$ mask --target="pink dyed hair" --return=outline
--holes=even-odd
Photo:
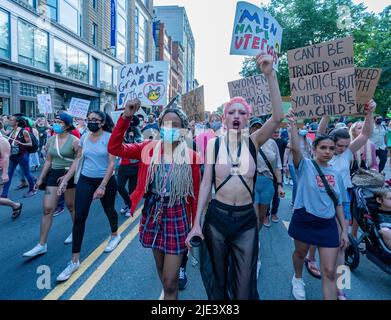
[[[253,112],[253,109],[251,105],[247,103],[247,101],[242,97],[237,96],[237,97],[232,98],[230,101],[224,104],[223,113],[225,117],[227,110],[230,106],[231,106],[236,103],[242,104],[245,108],[249,115]]]

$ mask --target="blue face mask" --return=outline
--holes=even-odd
[[[64,131],[63,127],[60,124],[56,123],[52,125],[54,126],[52,127],[54,132],[58,134],[62,134]]]
[[[171,143],[171,144],[180,140],[181,138],[181,136],[180,129],[176,128],[165,128],[161,127],[160,130],[161,139],[165,142],[167,143]]]
[[[306,136],[308,132],[309,131],[305,130],[301,129],[303,130],[299,130],[299,135],[304,137],[305,136]]]

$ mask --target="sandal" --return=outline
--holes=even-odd
[[[23,205],[21,202],[20,205],[17,209],[13,209],[13,212],[11,217],[13,218],[11,219],[16,219],[21,213]]]
[[[314,277],[318,279],[321,279],[321,273],[317,266],[315,261],[311,260],[310,259],[306,257],[305,260],[304,260],[307,271]]]

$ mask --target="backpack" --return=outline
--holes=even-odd
[[[25,147],[26,151],[29,153],[34,153],[38,152],[39,148],[39,142],[37,138],[35,136],[32,131],[26,130],[29,134],[32,144],[32,146],[30,147]],[[24,141],[25,142],[26,142],[24,138],[23,131],[25,130],[21,130],[19,134],[22,134],[22,136],[21,136]]]

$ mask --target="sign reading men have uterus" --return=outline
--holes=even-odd
[[[141,102],[142,106],[167,105],[167,94],[168,74],[169,68],[167,61],[155,61],[142,64],[131,64],[120,67],[118,71],[118,85],[117,96],[118,108],[122,109],[127,101],[138,98]]]
[[[241,1],[237,3],[230,54],[233,55],[238,55],[255,56],[262,53],[267,55],[271,55],[273,59],[273,67],[277,72],[279,61],[279,55],[281,51],[282,31],[283,30],[275,18],[261,8],[249,3]]]

